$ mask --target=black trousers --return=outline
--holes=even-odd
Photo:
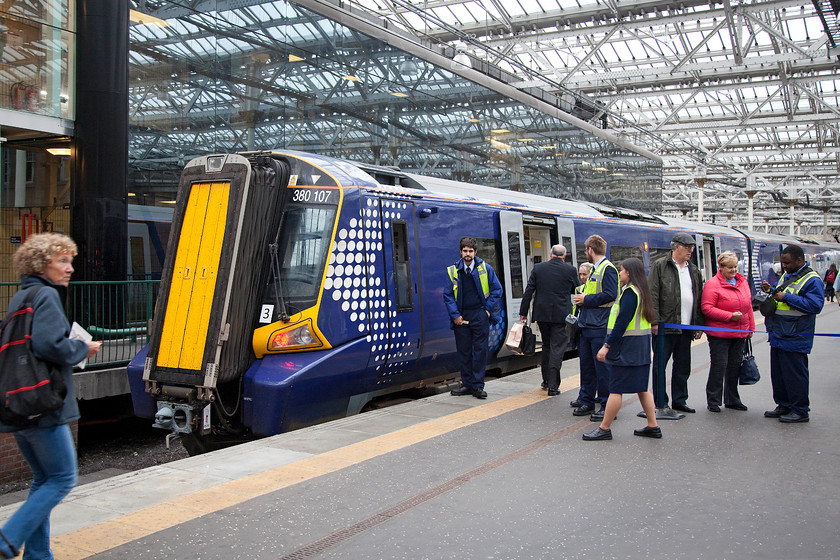
[[[718,337],[707,334],[710,353],[710,366],[709,375],[706,387],[707,404],[719,406],[722,404],[721,399],[723,395],[723,404],[730,405],[741,404],[738,388],[738,382],[741,362],[743,357],[746,338],[728,338]]]
[[[560,371],[562,366],[563,358],[568,342],[568,338],[566,334],[565,323],[538,322],[538,326],[540,331],[542,340],[541,369],[543,381],[549,390],[558,390],[560,383]]]
[[[693,339],[693,331],[682,331],[681,334],[652,335],[652,343],[654,355],[653,360],[654,372],[664,378],[668,361],[673,358],[671,386],[672,396],[671,404],[685,406],[688,396],[688,383],[691,367],[691,359],[690,350]],[[658,384],[654,383],[653,393],[657,409],[667,407],[669,399],[667,391],[661,394]]]
[[[486,311],[482,308],[474,310],[462,310],[462,317],[468,324],[453,327],[460,365],[461,381],[462,385],[472,390],[483,389],[485,384],[486,365],[488,360],[489,328],[490,321]]]
[[[789,409],[796,414],[807,416],[810,410],[809,401],[809,377],[808,354],[804,353],[782,350],[771,346],[771,376],[773,397],[776,404]]]

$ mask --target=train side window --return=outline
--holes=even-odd
[[[610,254],[609,257],[611,262],[617,267],[619,267],[622,261],[628,258],[634,257],[643,260],[643,252],[641,247],[635,246],[624,246],[612,245],[609,249]]]
[[[497,273],[500,271],[500,265],[498,257],[499,250],[496,240],[492,238],[476,238],[477,245],[476,252],[477,256],[483,260],[494,269]]]
[[[583,263],[588,262],[585,249],[585,243],[577,243],[576,245],[577,261],[579,264]]]
[[[412,283],[407,230],[407,223],[404,221],[392,221],[391,224],[394,270],[394,278],[395,300],[396,308],[398,312],[412,311],[413,307],[413,300]]]
[[[523,266],[522,257],[520,251],[520,233],[515,231],[507,232],[509,252],[511,284],[510,289],[512,298],[521,298],[524,293],[524,288],[522,276],[523,274]]]
[[[657,261],[658,262],[665,259],[671,258],[672,252],[671,248],[655,248],[651,247],[649,250],[649,261],[651,269]]]

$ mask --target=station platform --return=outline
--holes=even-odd
[[[817,338],[811,357],[811,422],[786,425],[762,415],[772,407],[767,335],[755,334],[754,350],[762,378],[758,384],[739,388],[748,412],[725,409],[719,414],[706,411],[705,393],[709,356],[705,337],[693,345],[689,404],[698,410],[678,421],[661,421],[662,440],[633,437],[633,430],[644,425],[637,397],[626,396],[609,441],[584,442],[580,436],[597,425],[573,415],[569,403],[578,393],[578,360],[564,361],[560,397],[546,397],[536,369],[487,382],[488,400],[443,394],[79,486],[52,513],[53,550],[57,560],[104,559],[360,559],[668,558],[809,559],[840,557],[840,443],[840,425],[837,338]],[[817,320],[817,332],[840,333],[840,308],[832,302]],[[0,522],[18,507],[12,503],[0,509]]]

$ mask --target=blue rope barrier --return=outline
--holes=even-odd
[[[769,334],[770,331],[764,331],[756,330],[752,331],[748,330],[701,326],[697,325],[690,325],[666,323],[661,323],[662,328],[677,329],[683,329],[700,331],[719,332],[755,333]],[[778,336],[811,336],[834,337],[840,337],[840,333],[778,333]]]

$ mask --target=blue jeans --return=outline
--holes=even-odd
[[[13,433],[22,454],[27,461],[33,473],[33,481],[27,499],[2,528],[2,533],[16,548],[25,547],[23,560],[53,560],[49,544],[49,518],[52,510],[75,486],[77,478],[77,464],[75,446],[68,424],[61,424],[56,426],[45,428],[26,428]],[[5,555],[11,557],[7,544],[0,539],[0,550]]]

